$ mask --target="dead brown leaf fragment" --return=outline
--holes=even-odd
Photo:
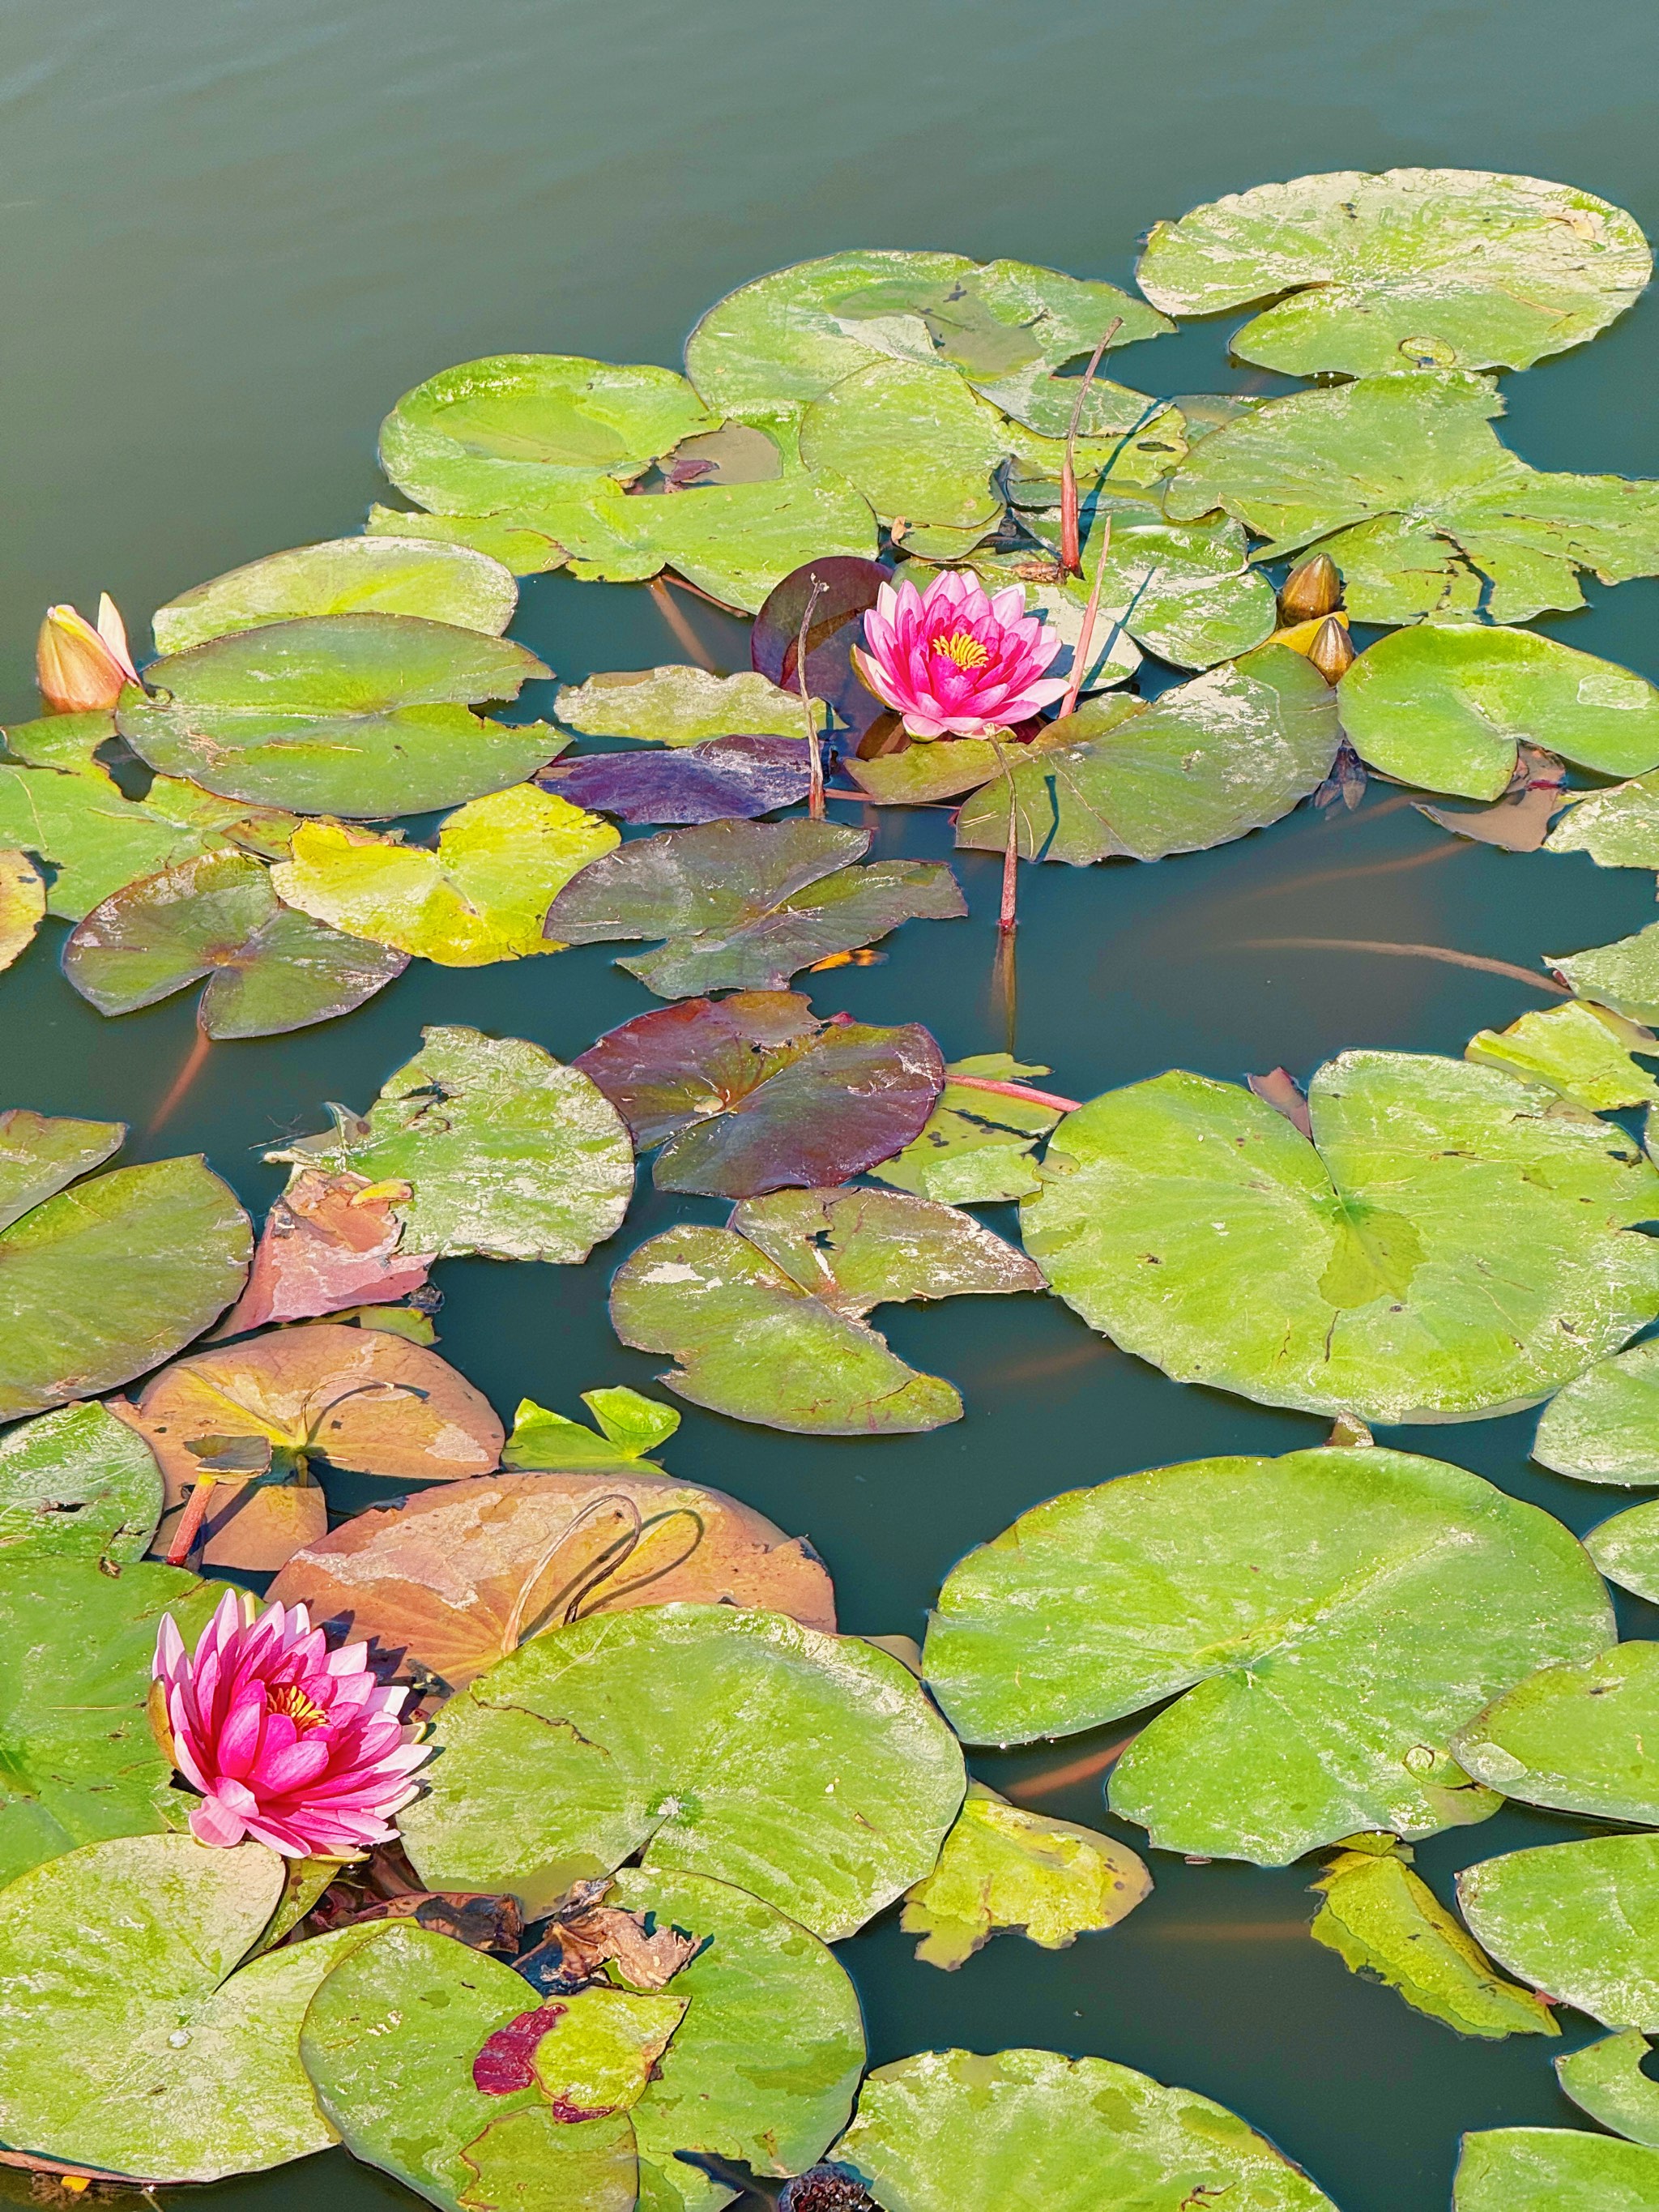
[[[424,1286],[433,1255],[398,1253],[402,1226],[392,1206],[411,1197],[410,1185],[402,1182],[372,1182],[361,1174],[301,1169],[267,1215],[244,1295],[216,1334],[229,1337],[275,1323],[318,1317],[364,1303],[392,1303]]]
[[[603,1967],[612,1963],[627,1985],[641,1991],[660,1991],[701,1948],[698,1939],[666,1924],[648,1929],[647,1916],[602,1903],[612,1883],[606,1880],[579,1882],[554,1913],[550,1929],[542,1943],[516,1960],[517,1970],[544,1995],[573,1990],[597,1977]]]
[[[1453,834],[1516,852],[1528,853],[1541,849],[1552,821],[1564,804],[1565,769],[1558,757],[1534,748],[1522,746],[1514,781],[1505,795],[1489,808],[1446,809],[1419,803],[1418,811]]]

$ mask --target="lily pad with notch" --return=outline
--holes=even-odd
[[[660,1474],[662,1470],[647,1455],[678,1431],[682,1418],[678,1410],[622,1385],[580,1394],[595,1423],[592,1427],[525,1398],[518,1403],[513,1430],[501,1455],[504,1468],[517,1470]]]
[[[1466,1922],[1490,1953],[1519,1978],[1610,2027],[1638,2027],[1648,2033],[1659,2030],[1659,1833],[1605,1836],[1520,1850],[1466,1868],[1457,1877],[1458,1901]]]
[[[191,588],[157,611],[152,622],[157,651],[168,655],[232,632],[301,617],[370,611],[425,618],[499,635],[505,631],[517,606],[518,591],[511,570],[477,549],[415,537],[366,535],[313,544],[270,555]]]
[[[1556,2075],[1567,2095],[1601,2126],[1650,2148],[1659,2148],[1659,2083],[1643,2068],[1652,2047],[1638,2029],[1621,2030],[1556,2060]]]

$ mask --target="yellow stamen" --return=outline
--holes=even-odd
[[[323,1723],[327,1717],[325,1711],[312,1700],[297,1684],[289,1684],[274,1687],[267,1686],[268,1711],[288,1717],[301,1734]]]
[[[967,630],[958,629],[947,636],[935,636],[931,642],[931,652],[951,659],[964,671],[978,670],[988,665],[991,656],[986,647]]]

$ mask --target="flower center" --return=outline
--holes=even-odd
[[[274,1687],[267,1685],[266,1691],[268,1711],[289,1717],[301,1734],[325,1722],[327,1717],[326,1711],[318,1705],[296,1684],[286,1684]]]
[[[958,629],[948,636],[937,635],[931,641],[931,651],[935,654],[948,658],[964,672],[980,670],[988,664],[991,656],[984,645],[965,629]]]

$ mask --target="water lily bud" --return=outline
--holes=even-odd
[[[1332,613],[1340,603],[1342,590],[1338,571],[1328,556],[1322,552],[1298,564],[1291,572],[1278,598],[1282,620],[1288,623],[1323,617]]]
[[[49,607],[37,641],[37,682],[48,713],[59,714],[106,710],[114,706],[125,685],[137,683],[119,613],[106,594],[101,599],[97,629],[69,605]]]
[[[1328,616],[1322,623],[1307,651],[1307,658],[1330,684],[1335,684],[1358,656],[1346,626],[1334,616]]]

